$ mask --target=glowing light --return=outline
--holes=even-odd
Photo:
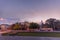
[[[5,20],[3,19],[5,18],[0,18],[1,21]]]

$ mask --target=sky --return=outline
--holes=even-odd
[[[60,19],[60,0],[0,0],[0,18],[8,19],[6,20],[9,21],[9,19],[12,23],[14,21],[15,22],[17,20],[13,21],[15,20],[12,21],[8,18],[11,18],[15,19],[16,18],[20,20],[18,21],[27,21],[40,22],[42,19],[44,21],[50,18],[53,18]]]

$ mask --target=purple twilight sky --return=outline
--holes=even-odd
[[[60,0],[0,0],[0,17],[5,18],[17,18],[21,20],[19,21],[26,21],[24,20],[28,21],[39,22],[42,20],[44,21],[49,18],[53,18],[60,19]],[[8,19],[8,21],[9,21],[9,20]]]

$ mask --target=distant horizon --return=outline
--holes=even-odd
[[[33,22],[40,23],[42,21],[45,23],[45,22],[47,19],[44,21],[45,20],[36,21],[26,21],[28,20],[23,21],[13,18],[8,19],[10,18],[0,18],[0,24],[13,24],[17,22],[25,22],[25,21],[29,22]],[[60,19],[56,19],[58,20],[60,20]],[[48,19],[50,19],[49,17]],[[53,18],[55,19],[57,18]],[[14,19],[15,19],[15,20],[14,21]]]

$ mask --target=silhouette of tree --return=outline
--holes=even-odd
[[[31,29],[35,29],[39,28],[39,24],[35,23],[30,23],[29,29],[30,28]]]
[[[11,27],[12,30],[19,30],[20,28],[20,27],[19,23],[15,23],[17,24],[13,24]]]
[[[50,28],[56,29],[55,28],[55,23],[56,19],[52,18],[46,20],[46,24],[48,24]]]
[[[46,24],[50,25],[47,27],[54,28],[52,29],[56,30],[60,29],[60,20],[55,19],[53,18],[49,18],[51,19],[47,19],[45,24]]]

